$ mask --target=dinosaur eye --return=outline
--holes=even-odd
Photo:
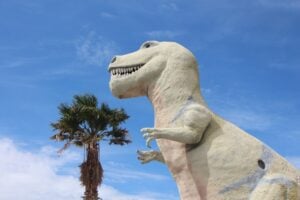
[[[263,160],[259,159],[258,162],[258,166],[263,169],[265,169],[265,164]]]
[[[151,47],[151,43],[146,43],[144,46],[144,48],[148,48]]]
[[[140,48],[141,49],[149,48],[155,46],[159,44],[159,42],[155,41],[148,41],[144,43],[143,43]]]

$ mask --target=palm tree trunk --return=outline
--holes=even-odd
[[[98,187],[102,182],[103,174],[103,170],[101,164],[99,160],[99,152],[98,143],[94,142],[94,143],[87,145],[86,152],[87,152],[87,156],[86,161],[83,162],[80,167],[81,169],[81,175],[80,179],[83,186],[84,185],[85,187],[85,191],[83,199],[86,200],[98,200]]]

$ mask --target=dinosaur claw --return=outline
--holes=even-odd
[[[148,128],[142,128],[140,131],[143,133],[147,133],[148,132]]]
[[[152,150],[148,151],[142,151],[138,150],[137,152],[138,154],[137,158],[138,158],[139,161],[140,159],[141,164],[145,164],[155,159],[155,157],[157,154],[158,153]]]
[[[150,144],[151,142],[154,138],[150,137],[148,137],[146,141],[146,144],[148,148],[152,148]]]
[[[144,140],[145,139],[150,135],[148,133],[144,133],[143,136]]]
[[[146,138],[146,146],[149,148],[151,148],[151,144],[150,146],[151,141],[155,139],[155,132],[154,134],[155,129],[153,128],[143,128],[140,130],[142,133],[145,140]]]

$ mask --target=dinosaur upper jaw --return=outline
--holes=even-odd
[[[108,70],[111,75],[111,77],[112,79],[117,78],[124,78],[133,75],[139,71],[145,64],[146,63],[142,63],[138,64],[129,65],[121,66],[117,66],[109,67],[109,69]]]

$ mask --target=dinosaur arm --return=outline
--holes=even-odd
[[[183,122],[183,126],[168,128],[145,128],[141,129],[142,134],[146,140],[147,146],[150,147],[150,142],[154,139],[166,139],[175,141],[187,144],[193,144],[198,143],[201,139],[207,127],[211,120],[211,115],[207,108],[198,105],[190,106],[185,112],[182,117]]]
[[[147,146],[150,147],[150,142],[155,139],[166,139],[175,141],[187,144],[191,144],[198,143],[201,139],[204,132],[205,131],[198,131],[194,129],[192,129],[188,127],[183,127],[179,128],[144,128],[140,131],[144,133],[143,135],[146,140]]]

